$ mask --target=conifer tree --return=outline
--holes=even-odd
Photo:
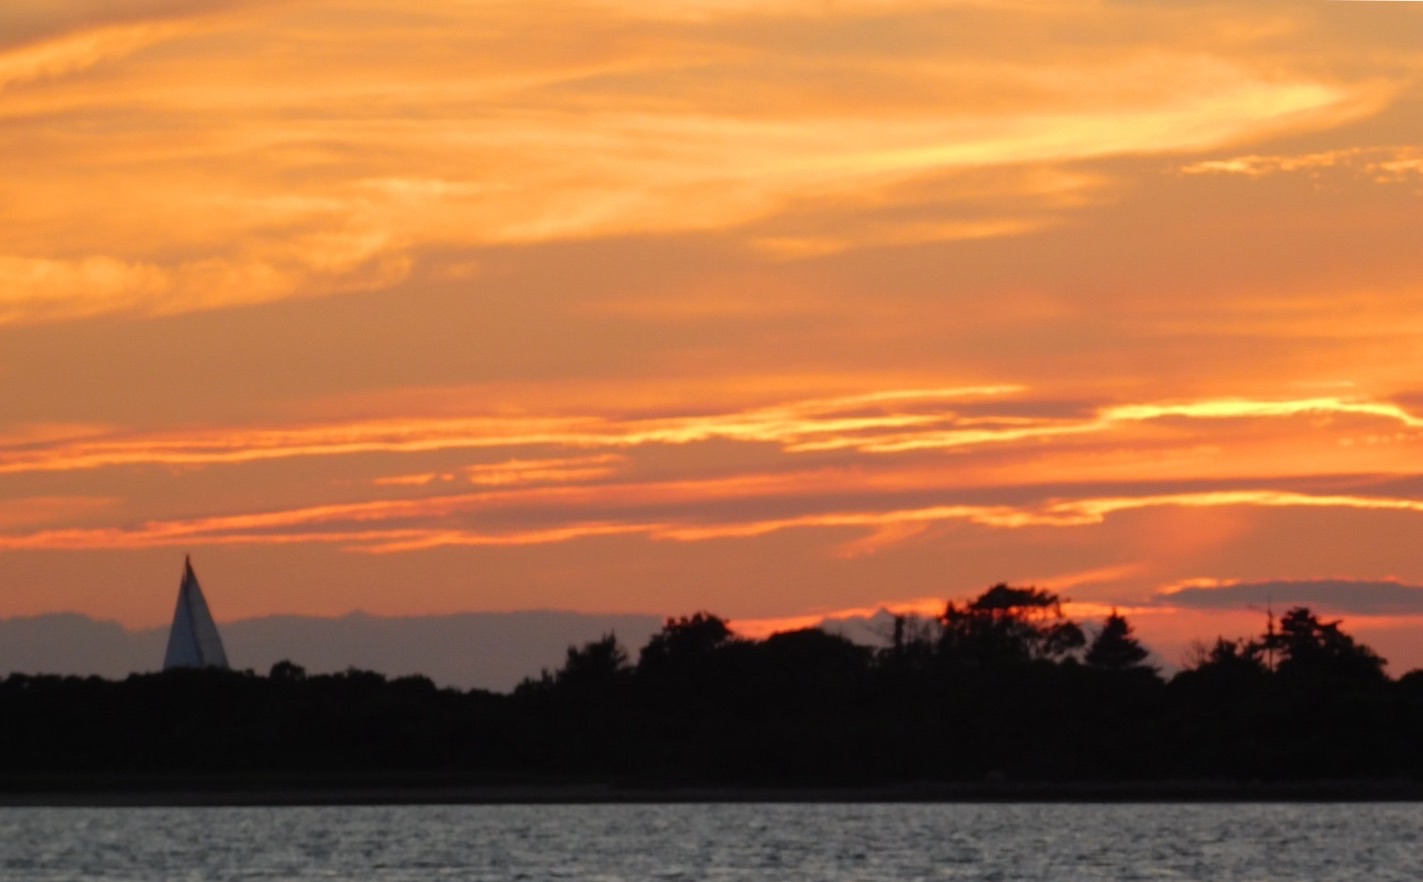
[[[1124,670],[1142,667],[1149,653],[1133,635],[1133,630],[1127,621],[1114,610],[1106,620],[1103,628],[1090,645],[1085,656],[1086,663],[1094,667],[1110,670]]]

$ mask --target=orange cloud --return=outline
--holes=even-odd
[[[117,507],[119,499],[104,497],[43,496],[22,498],[0,499],[0,530],[25,530],[48,524],[65,522],[73,519],[101,514]]]
[[[1061,166],[1090,160],[1218,149],[1273,135],[1333,128],[1383,110],[1398,88],[1380,77],[1346,81],[1295,65],[1261,64],[1232,41],[1214,53],[1170,45],[1176,19],[1134,10],[1138,37],[1125,41],[1108,25],[1090,53],[1064,53],[1022,23],[1046,17],[1091,28],[1093,7],[1033,3],[705,2],[656,11],[619,2],[556,5],[564,28],[554,40],[543,26],[553,12],[510,5],[399,4],[381,0],[352,15],[348,5],[224,4],[212,15],[165,3],[127,15],[104,14],[0,52],[1,117],[23,135],[0,158],[12,172],[0,186],[1,278],[8,290],[0,324],[71,320],[113,312],[164,314],[370,289],[444,273],[442,255],[499,244],[720,231],[773,260],[911,243],[1022,236],[1052,227],[1089,199],[1079,187],[1077,206],[1021,177],[1015,212],[963,203],[967,216],[924,216],[916,210],[916,186],[957,170]],[[887,18],[941,29],[946,48],[880,46],[862,35],[862,21]],[[817,54],[768,24],[809,18],[845,41],[841,53]],[[809,201],[834,222],[818,231],[778,223]],[[981,24],[987,14],[998,22],[986,44],[960,46],[960,16]],[[866,200],[910,211],[866,214]],[[104,123],[118,112],[126,122],[117,132]]]
[[[1317,172],[1334,169],[1349,169],[1362,174],[1376,183],[1393,183],[1407,180],[1423,171],[1423,152],[1416,148],[1351,147],[1334,150],[1291,155],[1260,155],[1252,154],[1223,159],[1201,161],[1182,166],[1181,172],[1188,175],[1223,174],[1260,178],[1276,174],[1300,172]]]
[[[1107,409],[1102,416],[1108,421],[1142,421],[1175,417],[1184,417],[1200,419],[1243,419],[1247,418],[1293,416],[1303,414],[1337,414],[1370,416],[1396,422],[1408,428],[1423,427],[1423,421],[1396,404],[1385,402],[1353,401],[1332,397],[1319,397],[1293,400],[1263,401],[1259,400],[1225,399],[1175,404],[1124,405]]]
[[[574,483],[606,478],[614,474],[626,458],[613,454],[595,456],[531,460],[516,459],[498,463],[469,466],[451,472],[419,474],[377,478],[371,482],[377,486],[425,486],[436,482],[449,483],[459,481],[480,486],[496,487],[538,483]]]
[[[830,476],[788,476],[583,487],[555,487],[312,506],[292,510],[151,522],[132,528],[57,529],[0,536],[0,549],[147,548],[194,544],[334,543],[358,552],[393,553],[447,546],[500,546],[537,545],[613,535],[643,535],[650,539],[686,542],[750,538],[799,529],[868,529],[873,537],[857,551],[869,554],[935,523],[960,522],[1001,529],[1037,527],[1067,528],[1096,525],[1115,513],[1158,507],[1241,507],[1353,509],[1423,513],[1423,502],[1411,499],[1256,490],[1213,491],[1053,500],[1031,504],[954,504],[923,507],[824,511],[773,518],[742,517],[712,522],[689,512],[716,499],[745,503],[755,499],[783,498],[792,487],[844,490],[823,480]],[[535,511],[553,526],[478,526],[478,518],[498,513],[503,521],[514,511]],[[585,513],[596,507],[609,512],[609,517],[589,521]],[[641,512],[626,520],[617,519],[622,510]],[[663,506],[663,520],[645,513]]]
[[[813,400],[736,412],[685,417],[614,420],[598,416],[490,417],[455,419],[394,419],[282,429],[216,430],[130,439],[86,440],[39,450],[24,448],[0,453],[0,474],[88,469],[149,463],[190,466],[232,464],[301,456],[329,456],[376,452],[418,453],[443,450],[549,445],[579,448],[664,444],[677,445],[714,440],[795,444],[801,439],[824,435],[892,429],[940,421],[938,414],[894,410],[893,404],[912,401],[932,406],[937,402],[998,396],[1015,390],[1010,385],[960,388],[894,391],[835,399]]]
[[[1124,426],[1168,419],[1265,421],[1311,415],[1359,417],[1381,420],[1412,430],[1423,426],[1423,421],[1398,404],[1325,397],[1285,400],[1220,399],[1168,404],[1115,405],[1086,418],[1023,417],[1010,414],[971,416],[943,408],[946,403],[1003,397],[1021,390],[1011,385],[958,388],[899,390],[833,399],[817,399],[733,412],[682,417],[617,419],[592,415],[392,419],[280,429],[214,430],[133,438],[89,439],[63,444],[0,450],[0,474],[77,470],[149,463],[188,466],[235,464],[294,457],[335,456],[377,452],[418,453],[444,450],[506,448],[537,445],[577,448],[625,448],[649,445],[685,445],[717,440],[778,445],[790,453],[820,453],[843,450],[882,454],[963,448],[1110,433]]]

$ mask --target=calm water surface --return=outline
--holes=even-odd
[[[1252,880],[1423,880],[1423,804],[1032,805],[692,805],[667,805],[36,809],[0,809],[0,880],[142,880],[374,880],[380,882],[427,880],[786,880],[870,882],[881,880]]]

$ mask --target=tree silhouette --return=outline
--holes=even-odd
[[[721,618],[704,612],[668,620],[632,665],[613,634],[569,649],[561,667],[506,694],[442,689],[423,676],[393,678],[354,669],[334,674],[306,674],[289,660],[275,664],[266,678],[247,672],[180,670],[111,682],[96,678],[12,675],[0,682],[0,793],[79,787],[209,786],[216,776],[279,789],[312,774],[343,784],[448,781],[662,787],[684,785],[815,786],[922,782],[973,787],[995,777],[1017,782],[1403,781],[1423,793],[1423,671],[1390,682],[1379,655],[1303,607],[1291,611],[1259,638],[1215,641],[1167,683],[1150,666],[1126,619],[1113,612],[1078,663],[1068,663],[1084,648],[1081,629],[1063,616],[1059,598],[1045,590],[996,585],[970,602],[947,603],[942,629],[921,635],[902,625],[897,643],[877,651],[816,629],[777,633],[764,640],[737,639]],[[1268,643],[1279,662],[1273,672],[1265,661]]]
[[[782,692],[777,700],[807,703],[827,702],[854,687],[868,674],[873,652],[841,635],[828,633],[818,628],[775,633],[755,646],[754,663],[758,670],[758,678]]]
[[[1080,627],[1063,615],[1060,598],[1051,592],[1033,587],[1013,587],[1000,583],[988,589],[977,598],[963,605],[949,602],[941,619],[943,629],[939,643],[941,656],[953,661],[984,665],[1023,663],[1039,660],[1060,661],[1071,656],[1085,644],[1085,637]]]
[[[1321,678],[1361,681],[1380,682],[1384,679],[1383,668],[1385,661],[1369,647],[1356,643],[1354,639],[1340,630],[1340,621],[1322,622],[1306,607],[1295,607],[1280,620],[1278,631],[1268,638],[1281,656],[1276,669],[1281,678],[1296,680],[1317,680]]]
[[[307,675],[305,668],[285,659],[273,664],[269,672],[268,678],[275,682],[301,682],[305,680]]]
[[[599,640],[586,643],[582,648],[568,647],[565,664],[555,675],[555,681],[561,687],[580,688],[605,686],[622,678],[631,671],[626,652],[618,642],[614,634],[609,633]]]
[[[1228,640],[1219,636],[1215,643],[1209,648],[1197,643],[1191,657],[1187,659],[1182,673],[1198,672],[1229,677],[1262,677],[1269,672],[1265,659],[1265,646],[1263,642],[1244,639]]]
[[[653,636],[640,653],[638,667],[642,673],[673,669],[684,669],[699,665],[718,649],[732,641],[733,634],[723,619],[702,610],[691,616],[667,619],[662,630]]]
[[[1133,630],[1127,621],[1114,610],[1106,620],[1104,626],[1087,649],[1084,660],[1090,666],[1107,670],[1126,670],[1142,667],[1149,653],[1133,635]]]

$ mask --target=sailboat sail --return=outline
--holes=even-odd
[[[185,559],[185,571],[180,587],[177,604],[166,650],[163,669],[215,667],[228,670],[229,666],[221,640],[189,559]]]

